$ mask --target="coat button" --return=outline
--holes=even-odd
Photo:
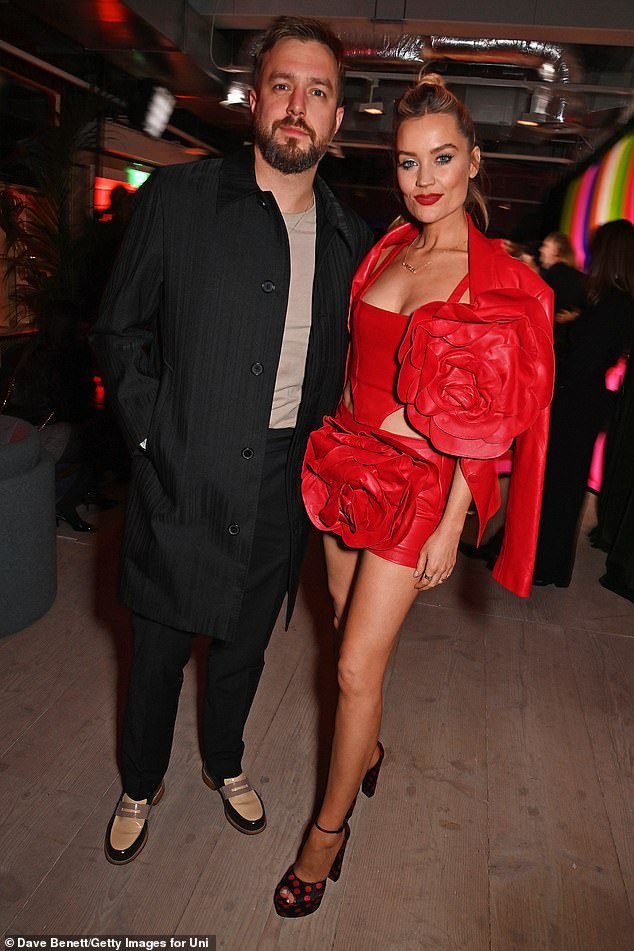
[[[256,362],[251,366],[250,370],[253,375],[258,376],[262,374],[264,369],[262,363]]]
[[[248,460],[252,459],[254,455],[254,451],[251,447],[246,447],[241,450],[241,455],[243,459]]]
[[[263,198],[259,198],[258,201],[258,203],[262,208],[267,209],[267,207],[268,207],[266,202]]]
[[[262,290],[266,293],[272,293],[275,289],[275,283],[269,280],[262,282],[261,286]]]
[[[236,523],[231,523],[228,527],[228,533],[233,536],[237,536],[240,532],[240,528],[238,524]]]

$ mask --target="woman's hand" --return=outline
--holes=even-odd
[[[436,530],[427,540],[421,550],[414,574],[415,582],[415,588],[419,590],[427,590],[433,588],[447,580],[452,573],[456,563],[458,543],[460,538],[461,530],[454,526],[443,524],[445,520],[443,519]]]
[[[452,483],[442,519],[436,529],[425,543],[420,552],[416,568],[414,572],[415,588],[419,590],[428,590],[447,580],[452,573],[456,563],[458,543],[463,530],[466,515],[472,500],[471,492],[458,462],[455,467]]]

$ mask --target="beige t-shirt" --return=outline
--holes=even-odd
[[[287,312],[270,420],[270,428],[295,427],[301,397],[312,317],[312,294],[315,266],[316,222],[316,206],[314,202],[309,210],[296,214],[283,214],[288,234],[290,249],[291,271]]]

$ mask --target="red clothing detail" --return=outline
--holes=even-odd
[[[401,249],[398,244],[393,252],[389,252],[379,266],[371,274],[354,306],[354,318],[351,322],[351,338],[348,375],[351,387],[354,419],[359,422],[376,428],[381,427],[388,416],[403,408],[404,403],[397,397],[395,383],[400,363],[398,353],[411,319],[409,315],[395,313],[366,302],[363,298],[372,285]],[[449,302],[457,303],[466,291],[468,284],[468,274],[449,296]]]
[[[552,338],[540,324],[543,311],[540,302],[520,289],[505,288],[483,292],[469,304],[431,302],[418,309],[413,315],[398,353],[399,373],[397,392],[406,407],[407,418],[416,429],[428,436],[437,449],[459,456],[480,459],[495,458],[509,449],[514,438],[532,425],[542,409],[549,407],[552,394]]]
[[[414,566],[422,545],[442,516],[457,456],[477,507],[481,534],[500,503],[495,461],[514,441],[514,458],[503,546],[493,576],[506,587],[524,597],[530,592],[539,517],[554,366],[552,351],[552,292],[531,270],[505,253],[500,242],[489,241],[469,221],[469,282],[471,305],[457,304],[465,285],[460,284],[448,302],[426,304],[409,317],[384,311],[363,301],[363,295],[378,274],[418,233],[412,224],[392,230],[370,252],[355,275],[351,297],[351,343],[348,371],[353,397],[354,420],[342,403],[335,416],[311,440],[304,469],[304,497],[311,520],[323,530],[334,530],[355,547],[366,547],[395,562]],[[388,479],[390,499],[386,504],[380,468],[386,443],[414,460],[411,485],[400,482],[401,476]],[[425,439],[402,437],[380,428],[386,417],[404,406],[409,423],[421,432]],[[387,510],[395,528],[377,544],[373,526],[385,527]],[[413,484],[421,478],[420,465],[426,466],[423,490],[417,482],[418,501],[413,505]],[[393,244],[396,249],[374,270],[382,251]],[[403,460],[393,462],[391,473],[406,471]],[[434,487],[428,483],[432,466],[439,473]],[[343,470],[339,465],[343,442],[347,456]]]
[[[414,568],[423,545],[440,521],[451,485],[456,461],[454,457],[437,453],[426,438],[397,435],[359,423],[342,402],[333,418],[326,416],[323,426],[311,435],[304,463],[303,495],[309,518],[320,530],[335,532],[349,547],[364,548],[389,561]]]

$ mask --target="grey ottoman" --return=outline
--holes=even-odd
[[[54,465],[52,458],[41,449],[38,431],[27,422],[8,416],[0,415],[0,637],[15,633],[33,623],[50,608],[56,596],[56,555]]]

